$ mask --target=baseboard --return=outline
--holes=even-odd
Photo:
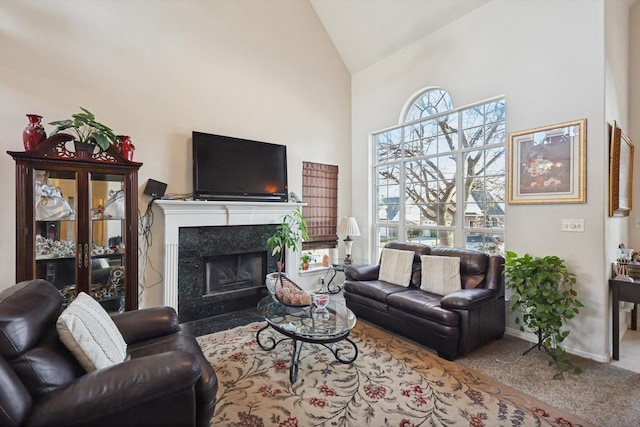
[[[588,352],[568,346],[563,345],[563,347],[567,353],[569,353],[581,357],[594,360],[598,362],[605,363],[610,363],[610,354],[608,353],[603,355],[601,354],[596,354]],[[505,334],[530,342],[533,346],[537,341],[537,336],[531,333],[527,333],[523,332],[518,329],[508,328],[508,326],[505,330]]]

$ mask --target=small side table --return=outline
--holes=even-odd
[[[640,282],[635,280],[632,282],[613,279],[609,279],[609,284],[612,290],[612,335],[613,353],[612,358],[619,361],[619,321],[620,323],[619,313],[620,301],[625,301],[634,303],[632,314],[631,330],[637,330],[637,304],[640,303]]]
[[[333,264],[332,263],[323,280],[324,282],[321,292],[324,293],[335,294],[339,293],[342,289],[342,287],[336,283],[335,285],[333,282],[338,272],[344,272],[347,267],[357,265],[355,264],[336,263],[338,264]],[[327,278],[330,274],[329,280],[327,282]]]

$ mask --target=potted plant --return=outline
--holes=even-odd
[[[301,256],[301,266],[302,270],[307,270],[309,269],[309,265],[312,259],[312,254],[309,252],[305,253],[304,252]]]
[[[308,238],[306,219],[303,218],[300,207],[293,212],[282,217],[282,222],[277,226],[274,234],[267,239],[267,244],[272,253],[272,256],[277,257],[277,272],[275,275],[280,283],[282,281],[282,270],[284,266],[284,259],[287,248],[297,251],[300,246],[302,241]],[[269,283],[269,277],[266,282]]]
[[[73,114],[71,119],[49,122],[50,125],[56,126],[51,136],[63,131],[69,131],[75,138],[76,142],[82,144],[97,145],[103,151],[107,151],[112,144],[116,144],[118,139],[112,129],[105,125],[96,121],[95,115],[86,109],[81,107],[82,112]]]
[[[564,372],[571,370],[575,373],[580,373],[582,369],[566,358],[566,353],[560,344],[569,335],[570,331],[562,329],[565,323],[579,313],[578,308],[585,306],[577,299],[577,293],[573,288],[576,282],[576,276],[568,270],[563,260],[556,256],[534,257],[528,254],[520,257],[514,252],[506,251],[505,274],[507,286],[514,291],[510,313],[520,309],[522,314],[516,317],[516,323],[520,325],[520,330],[532,332],[538,336],[538,343],[521,354],[526,354],[534,348],[543,349],[551,356],[550,366],[555,364],[559,372],[553,378],[562,378]]]

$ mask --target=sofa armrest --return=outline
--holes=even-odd
[[[358,266],[349,266],[345,268],[345,279],[355,281],[360,281],[377,280],[379,276],[380,265],[362,265]]]
[[[141,341],[177,332],[179,328],[179,323],[177,313],[173,308],[164,306],[124,312],[111,315],[112,319],[123,336],[126,343],[131,344]]]
[[[499,296],[495,290],[480,288],[475,288],[473,289],[462,289],[449,294],[442,297],[440,304],[442,308],[450,309],[467,310],[474,309],[496,299]]]
[[[148,425],[193,425],[195,421],[195,384],[200,376],[200,366],[195,356],[185,351],[174,351],[128,361],[86,374],[70,384],[46,394],[34,405],[28,422],[29,426],[49,426],[80,425],[103,426],[111,425],[126,426],[136,426],[143,420]]]

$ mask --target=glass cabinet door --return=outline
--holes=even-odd
[[[116,174],[90,173],[89,177],[90,231],[89,240],[91,260],[90,279],[90,287],[91,295],[99,301],[107,311],[124,311],[125,259],[125,208],[126,204],[124,186],[125,176]]]
[[[46,280],[52,283],[61,291],[66,303],[75,298],[75,286],[77,282],[76,255],[78,233],[75,206],[77,198],[77,172],[67,171],[33,169],[34,205],[35,232],[33,233],[34,243],[35,274],[37,278]]]

